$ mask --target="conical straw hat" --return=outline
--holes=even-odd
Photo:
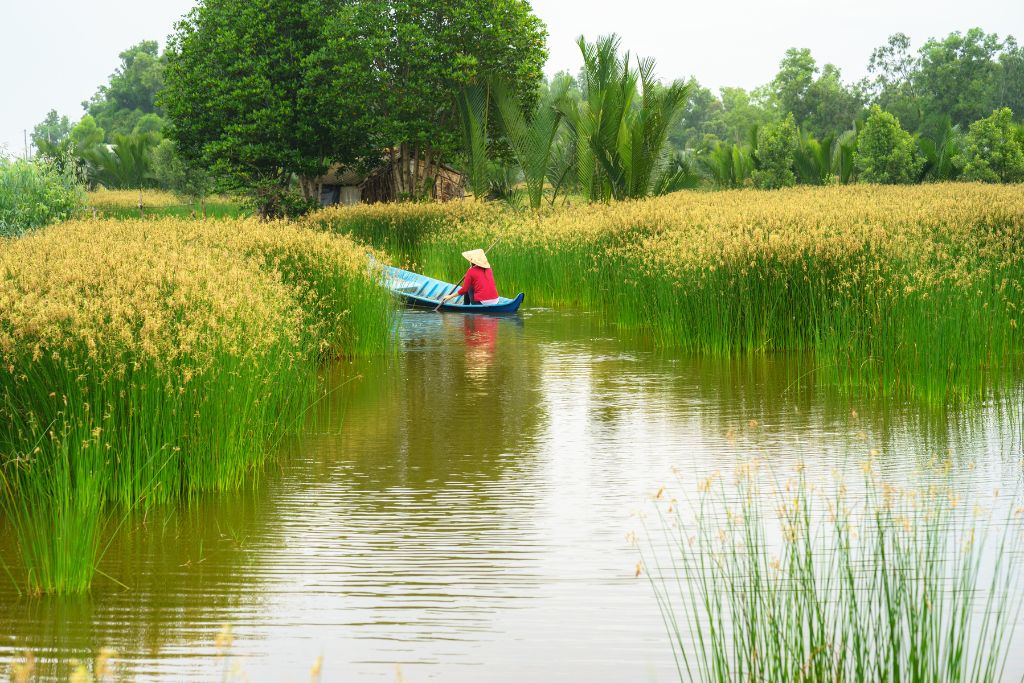
[[[491,267],[483,249],[476,249],[474,250],[467,251],[462,254],[471,264],[487,269],[491,268]]]

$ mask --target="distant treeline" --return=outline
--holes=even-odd
[[[1004,183],[1024,181],[1024,49],[1014,41],[976,28],[927,41],[914,52],[909,37],[899,32],[869,55],[867,79],[847,84],[834,64],[819,66],[809,49],[788,49],[772,81],[751,91],[726,87],[714,94],[694,77],[665,83],[653,79],[654,62],[622,55],[615,37],[580,43],[586,63],[579,73],[542,77],[547,31],[524,0],[496,9],[481,0],[459,0],[456,7],[428,11],[417,2],[361,2],[314,22],[302,2],[205,0],[179,23],[165,53],[151,40],[122,51],[120,66],[84,105],[85,115],[75,123],[53,111],[33,131],[38,155],[72,167],[89,185],[116,188],[161,187],[198,199],[213,191],[245,191],[266,215],[301,211],[316,199],[307,182],[335,163],[364,168],[380,162],[389,148],[428,166],[444,163],[464,171],[477,195],[538,202],[576,194],[594,200],[659,194],[685,187],[763,187],[857,181],[902,183],[959,178]],[[617,130],[586,131],[603,107],[611,107]],[[399,177],[405,198],[423,196],[418,179]]]

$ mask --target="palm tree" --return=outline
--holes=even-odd
[[[948,115],[931,138],[923,135],[917,138],[919,148],[926,160],[920,175],[920,181],[930,180],[939,181],[955,180],[960,175],[960,170],[952,161],[961,151],[962,136],[958,126],[953,126]]]
[[[577,179],[583,193],[591,200],[637,198],[648,196],[672,186],[662,175],[669,172],[668,131],[681,115],[691,92],[692,85],[679,81],[663,87],[654,78],[655,61],[651,59],[638,60],[636,69],[632,67],[629,52],[619,58],[619,38],[613,34],[590,44],[581,37],[578,42],[584,61],[581,85],[584,97],[579,103],[567,99],[563,105],[573,142]]]
[[[488,151],[488,118],[490,107],[490,91],[487,86],[480,84],[469,84],[464,87],[457,97],[457,101],[462,129],[463,141],[467,159],[465,170],[466,177],[471,190],[478,197],[484,196],[489,188],[490,175],[488,166],[489,160]]]
[[[744,145],[718,141],[712,149],[699,159],[702,166],[717,188],[724,189],[743,187],[752,176],[754,165],[753,153],[751,145]]]
[[[616,157],[621,165],[623,184],[615,189],[617,198],[641,198],[655,193],[655,189],[666,187],[666,181],[661,177],[667,170],[669,157],[667,148],[668,132],[681,116],[691,93],[692,85],[679,80],[664,88],[652,77],[655,64],[653,58],[639,61],[639,71],[642,94],[639,107],[626,111],[622,127],[624,132],[619,136]]]
[[[610,164],[608,157],[614,153],[619,134],[620,125],[636,94],[637,76],[629,67],[629,53],[620,59],[618,55],[619,37],[611,35],[589,45],[582,36],[577,40],[584,62],[580,86],[583,92],[582,102],[566,101],[563,110],[568,121],[573,142],[578,185],[584,196],[593,201],[612,198],[612,180],[602,168]]]
[[[687,153],[677,152],[670,156],[664,170],[659,176],[652,194],[657,195],[668,194],[679,190],[696,188],[701,184],[703,177],[696,168],[693,160]]]
[[[565,95],[565,84],[556,85],[542,98],[534,112],[528,116],[523,110],[510,89],[501,80],[495,80],[492,87],[498,115],[513,155],[520,168],[527,190],[527,197],[532,208],[541,208],[547,184],[550,179],[556,196],[562,179],[554,177],[553,154],[564,114],[559,107]]]
[[[94,180],[108,188],[115,189],[139,189],[154,185],[154,178],[151,172],[151,155],[156,142],[151,134],[131,134],[127,135],[115,134],[112,146],[99,145],[83,154],[94,168]]]
[[[855,129],[844,132],[835,140],[832,161],[833,173],[840,183],[848,184],[856,181],[856,169],[854,161],[860,124],[858,123]]]
[[[835,137],[830,134],[819,140],[808,132],[802,130],[799,144],[794,159],[797,174],[800,184],[825,185],[830,181],[833,173],[833,149]]]

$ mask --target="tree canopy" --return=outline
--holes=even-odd
[[[499,75],[515,97],[525,104],[534,104],[546,57],[546,29],[525,0],[452,0],[443,4],[428,0],[360,0],[332,19],[326,26],[327,41],[334,45],[364,44],[369,50],[369,58],[357,58],[353,68],[367,70],[370,80],[365,85],[366,107],[373,115],[366,135],[414,164],[424,164],[430,177],[429,167],[458,153],[461,136],[457,100],[463,86]],[[402,194],[416,194],[418,181],[408,173],[396,173],[396,181]]]
[[[866,182],[890,184],[904,184],[917,181],[924,162],[917,150],[912,136],[902,128],[897,118],[890,113],[882,110],[878,105],[874,105],[858,138],[854,161],[861,181]]]
[[[698,183],[697,168],[717,187],[866,181],[909,182],[969,179],[1015,182],[1015,146],[1024,134],[1024,50],[1015,40],[976,28],[926,40],[916,50],[909,36],[898,32],[870,54],[867,78],[850,84],[834,64],[820,64],[808,48],[787,49],[773,78],[761,87],[708,89],[694,77],[674,82],[657,80],[638,63],[615,72],[633,83],[602,83],[597,72],[585,65],[576,78],[565,72],[544,80],[546,29],[525,0],[294,0],[202,0],[177,26],[163,55],[156,41],[142,41],[120,52],[118,67],[84,106],[87,112],[77,124],[53,110],[32,130],[36,150],[62,170],[65,164],[92,184],[155,184],[197,196],[214,188],[247,192],[268,216],[285,211],[300,188],[297,209],[314,204],[317,178],[332,165],[379,170],[397,197],[418,198],[430,193],[441,164],[453,165],[472,176],[475,194],[512,198],[525,185],[531,205],[573,189],[591,198],[638,196]],[[605,128],[588,144],[587,115]],[[502,82],[501,113],[491,90],[496,78]],[[465,128],[467,107],[486,114]],[[652,163],[635,164],[631,155],[637,149]],[[580,151],[591,147],[599,151],[590,159]]]
[[[106,132],[108,142],[112,141],[115,134],[125,135],[133,132],[139,120],[145,117],[161,116],[162,112],[156,102],[156,96],[163,87],[163,74],[166,61],[156,41],[148,40],[132,46],[120,53],[121,63],[111,76],[108,83],[100,86],[91,99],[83,103],[83,107],[95,120],[97,125]]]
[[[533,95],[546,57],[544,28],[524,0],[455,0],[443,5],[425,0],[300,0],[286,4],[275,0],[204,0],[179,24],[169,46],[165,89],[159,101],[175,123],[168,133],[176,141],[180,153],[190,159],[208,161],[217,173],[267,194],[283,191],[293,175],[306,179],[322,174],[332,162],[355,165],[395,149],[430,166],[453,154],[460,140],[455,97],[462,85],[488,73],[502,73],[521,96]],[[397,174],[404,191],[413,193],[419,180]]]

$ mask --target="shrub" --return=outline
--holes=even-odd
[[[753,171],[753,180],[756,187],[764,189],[775,189],[792,186],[796,183],[796,177],[793,169],[795,156],[800,142],[799,134],[792,113],[781,121],[761,127],[757,135],[757,147],[755,154],[759,167]]]
[[[963,177],[968,180],[987,182],[1024,182],[1024,143],[1018,130],[1012,119],[1013,115],[1010,109],[1005,107],[993,112],[991,116],[976,121],[970,125],[963,152],[956,158],[963,167]]]
[[[860,182],[891,184],[903,184],[917,182],[924,162],[917,150],[913,136],[902,128],[898,119],[874,104],[858,139],[854,160]]]
[[[16,236],[30,230],[73,217],[85,207],[86,197],[84,189],[68,164],[62,172],[54,162],[38,160],[34,161],[0,159],[0,236]]]

